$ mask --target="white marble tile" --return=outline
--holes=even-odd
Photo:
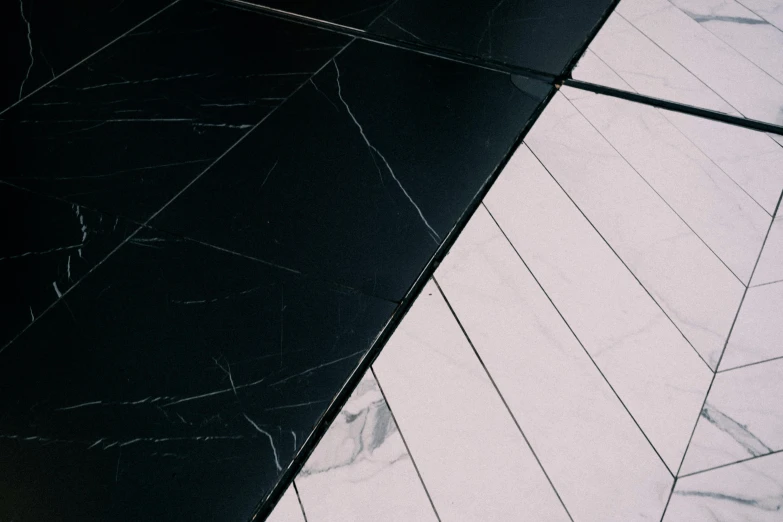
[[[688,474],[781,450],[783,450],[783,360],[776,360],[717,374],[685,457],[680,474]]]
[[[749,288],[741,308],[721,362],[719,370],[724,370],[783,356],[783,290],[783,282],[778,282],[761,286]]]
[[[740,114],[730,104],[638,30],[622,17],[619,13],[615,12],[609,18],[589,47],[591,51],[614,71],[638,93],[649,96],[735,115]],[[587,75],[585,65],[574,69],[574,78],[600,84],[612,85],[603,81],[591,71],[592,75]]]
[[[783,188],[783,148],[774,141],[775,136],[719,122],[675,112],[658,109],[657,112],[665,118],[696,147],[729,177],[770,215],[774,212],[780,192]],[[579,62],[575,71],[582,80],[632,92],[636,91],[589,49]],[[565,96],[574,101],[594,95],[589,92],[571,88],[561,90]]]
[[[662,522],[780,522],[783,511],[783,452],[683,478],[679,480]]]
[[[527,137],[526,143],[665,311],[710,367],[715,368],[744,291],[744,286],[666,203],[563,95],[557,95],[550,103]],[[598,112],[603,111],[619,126],[646,144],[627,142],[612,129],[612,137],[622,142],[622,147],[629,150],[636,164],[647,169],[643,172],[665,186],[667,193],[689,190],[690,199],[708,201],[699,204],[699,208],[710,208],[709,176],[690,182],[677,181],[677,172],[657,174],[656,160],[667,154],[673,156],[677,149],[658,139],[667,129],[642,135],[645,125],[661,124],[676,133],[651,107],[642,122],[614,106],[615,100],[596,106],[594,102],[600,96],[592,94],[574,102],[588,109],[589,114],[599,120]],[[704,194],[698,194],[699,183],[705,184]],[[737,187],[729,180],[719,179],[720,183]],[[768,217],[756,204],[750,201],[756,211]],[[690,216],[698,214],[687,209]],[[657,147],[663,151],[649,151]],[[689,202],[679,199],[684,206]]]
[[[766,20],[780,29],[783,30],[783,1],[779,0],[740,0],[740,3],[752,11],[757,15]]]
[[[296,480],[301,500],[309,522],[348,521],[396,522],[400,520],[437,522],[437,518],[374,377],[369,371],[359,384],[306,463]]]
[[[519,149],[485,199],[487,206],[606,377],[670,468],[677,469],[701,407],[712,373],[687,342],[528,150],[524,147]],[[585,164],[592,159],[583,157]]]
[[[594,94],[571,101],[573,105],[688,225],[716,254],[743,283],[748,283],[771,220],[770,215],[739,186],[734,180],[706,155],[666,117],[666,113],[649,106],[601,95]],[[575,89],[564,87],[562,93],[567,94]],[[779,166],[783,176],[783,160]],[[740,284],[736,289],[741,296]]]
[[[754,274],[751,286],[756,286],[783,281],[783,217],[777,217],[773,223],[771,228]],[[780,165],[781,172],[783,170],[783,161]]]
[[[523,514],[531,521],[568,521],[568,516],[460,328],[434,284],[429,282],[395,332],[374,365],[375,372],[441,519],[445,521],[518,521]]]
[[[777,124],[783,124],[783,84],[771,76],[698,23],[666,0],[622,0],[615,11],[641,31],[667,53],[746,117]],[[650,68],[649,73],[655,75],[656,71]],[[634,52],[632,48],[624,52]]]
[[[266,520],[268,522],[306,522],[303,514],[293,486],[289,486],[281,499],[275,507],[273,511]]]
[[[776,27],[736,1],[730,0],[670,0],[672,4],[721,40],[778,81],[783,81],[783,32]]]
[[[663,463],[498,228],[485,209],[480,207],[434,275],[448,299],[569,510],[574,520],[595,522],[647,520],[658,520],[662,514],[673,480]]]

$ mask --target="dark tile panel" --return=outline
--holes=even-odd
[[[0,355],[0,520],[29,521],[54,520],[83,522],[90,520],[249,521],[258,502],[265,496],[397,306],[195,243],[146,229],[125,244]]]
[[[151,215],[277,106],[349,41],[343,36],[200,0],[184,0],[4,114],[0,123],[0,152],[5,159],[0,178],[42,193],[56,195],[75,202],[142,221]]]
[[[403,40],[446,48],[463,53],[556,75],[563,73],[570,60],[582,47],[611,4],[613,0],[520,0],[516,1],[492,0],[400,0],[370,27],[370,31]]]
[[[102,260],[138,227],[111,216],[92,211],[80,206],[41,196],[0,183],[0,308],[2,315],[0,322],[0,350],[30,324]]]
[[[434,252],[516,141],[530,116],[549,91],[549,86],[529,80],[526,93],[508,75],[357,40],[152,222],[154,226],[271,262],[321,276],[394,301],[402,298]]]
[[[168,5],[173,0],[80,0],[76,2],[58,1],[20,0],[0,2],[0,25],[5,43],[5,50],[0,56],[0,69],[4,78],[0,92],[0,111],[63,72]]]
[[[555,75],[563,74],[571,59],[583,48],[594,29],[612,5],[613,0],[467,0],[463,1],[443,0],[398,0],[394,2],[321,2],[317,0],[246,0],[256,4],[345,25],[358,29],[366,29],[371,33],[403,41],[446,49],[450,51]]]

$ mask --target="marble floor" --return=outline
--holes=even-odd
[[[783,521],[783,198],[783,150],[778,136],[565,86],[549,102],[338,417],[308,460],[270,519],[276,522],[365,520],[524,521]],[[573,76],[609,86],[722,110],[728,106],[707,105],[717,87],[687,71],[630,52],[646,26],[662,38],[688,35],[664,24],[683,18],[768,59],[757,67],[783,65],[783,44],[765,55],[750,34],[781,38],[765,23],[746,25],[730,17],[753,2],[674,1],[653,11],[668,21],[633,26],[653,4],[623,0],[578,64]],[[736,96],[764,118],[764,105],[736,84]],[[657,67],[655,80],[631,65]],[[647,34],[643,44],[662,51]]]
[[[442,0],[315,1],[265,0],[141,0],[94,5],[78,14],[64,5],[50,12],[25,0],[0,8],[18,53],[5,53],[7,77],[0,99],[0,210],[4,223],[0,252],[0,522],[111,520],[326,522],[645,521],[674,522],[783,521],[783,12],[783,0],[559,0],[446,2]]]

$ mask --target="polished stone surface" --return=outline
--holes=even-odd
[[[52,1],[38,3],[32,0],[4,1],[0,7],[0,23],[8,50],[0,54],[0,68],[4,79],[0,88],[0,112],[111,42],[173,2],[169,0],[81,0],[77,3]]]

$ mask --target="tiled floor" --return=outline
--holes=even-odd
[[[406,447],[418,474],[410,472],[407,484],[362,491],[334,480],[320,490],[340,507],[309,509],[302,485],[310,478],[305,470],[296,480],[308,522],[347,520],[361,506],[382,502],[387,511],[363,519],[451,521],[528,520],[708,522],[783,520],[783,321],[783,216],[778,216],[783,189],[783,149],[769,134],[563,86],[547,106],[372,367]],[[622,48],[636,38],[624,16],[644,20],[639,2],[623,0],[577,68],[577,77],[627,90],[643,76],[600,53],[664,70]],[[767,58],[768,69],[783,57],[783,46],[763,54],[763,40],[750,41],[747,31],[778,39],[767,26],[734,20],[739,4],[677,1],[660,10],[668,19],[650,25],[662,39],[679,9],[724,40]],[[710,99],[689,88],[690,79],[673,68],[666,89],[649,93],[684,103]],[[308,463],[337,448],[363,446],[359,435],[349,444],[329,431]],[[414,496],[407,488],[415,487],[431,499],[431,512],[399,517]],[[385,457],[370,450],[363,458],[369,465]],[[377,475],[401,476],[391,466]],[[745,101],[753,106],[752,92],[745,90]]]
[[[100,6],[57,27],[42,21],[41,7],[26,1],[5,6],[9,37],[25,52],[7,55],[9,76],[0,105],[0,149],[8,160],[0,175],[0,207],[6,225],[0,248],[3,314],[0,330],[0,520],[268,520],[276,522],[419,521],[783,521],[783,144],[783,3],[779,0],[622,0],[593,40],[610,1],[357,1],[185,0]],[[595,85],[663,100],[628,101]],[[85,32],[71,47],[62,43],[73,32]]]

